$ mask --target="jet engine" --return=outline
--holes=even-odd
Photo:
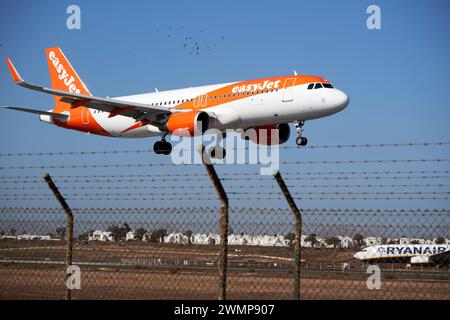
[[[182,136],[187,136],[200,135],[204,133],[209,127],[210,120],[208,114],[202,111],[190,111],[188,112],[172,114],[165,125],[165,128],[170,134]]]
[[[269,145],[282,144],[289,140],[290,134],[290,129],[289,125],[284,123],[285,124],[274,125],[258,126],[252,129],[246,130],[246,139],[258,144]]]

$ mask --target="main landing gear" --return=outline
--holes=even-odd
[[[208,156],[212,159],[224,159],[226,156],[226,151],[220,144],[221,141],[225,138],[226,138],[226,133],[224,132],[222,133],[218,133],[216,141],[216,145],[208,149],[208,152],[207,150]]]
[[[306,137],[303,137],[303,127],[305,122],[297,120],[298,121],[294,121],[294,124],[296,128],[297,132],[296,144],[300,146],[306,146],[308,142],[308,141]]]
[[[161,141],[158,141],[154,143],[153,149],[155,153],[155,154],[159,154],[168,155],[170,154],[172,150],[172,146],[171,143],[170,143],[165,140],[165,136],[164,136]]]
[[[208,154],[211,159],[224,159],[226,155],[226,150],[219,145],[215,145],[217,146],[211,148],[208,150]]]

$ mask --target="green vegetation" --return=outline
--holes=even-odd
[[[357,247],[360,248],[364,245],[364,236],[358,233],[354,235],[353,240],[354,240]]]
[[[341,243],[341,240],[339,238],[335,237],[328,237],[330,238],[326,238],[325,241],[327,245],[332,245],[334,249],[335,248],[340,247]]]
[[[124,222],[123,227],[119,227],[118,225],[112,225],[108,227],[107,231],[111,233],[111,237],[112,237],[114,241],[121,241],[126,239],[126,235],[131,229],[126,222],[125,224]]]
[[[310,235],[305,238],[305,242],[309,242],[311,245],[311,247],[315,247],[318,242],[317,237],[317,235],[313,233],[313,234]]]

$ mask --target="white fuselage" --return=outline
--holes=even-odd
[[[214,101],[215,97],[210,93],[225,87],[232,85],[236,83],[220,84],[149,93],[118,97],[114,99],[151,105],[163,106],[170,110],[177,109],[179,104],[188,100],[204,96],[205,101],[199,102],[197,110],[202,110],[217,120],[215,127],[218,129],[239,128],[243,129],[256,126],[285,123],[297,120],[309,120],[328,116],[343,110],[348,104],[348,96],[338,89],[332,88],[307,89],[309,83],[297,85],[287,88],[280,87],[278,89],[242,97],[240,99],[228,101],[224,98],[222,103],[210,107],[208,101]],[[96,122],[113,137],[121,137],[132,138],[158,136],[164,134],[159,128],[150,124],[142,126],[132,130],[126,130],[134,125],[136,121],[129,117],[118,115],[113,117],[107,112],[90,109],[89,111]]]
[[[433,244],[418,244],[404,245],[397,244],[393,245],[380,245],[372,246],[365,248],[358,252],[354,256],[355,258],[361,260],[369,260],[394,259],[416,258],[417,260],[422,261],[426,260],[417,259],[419,257],[428,257],[445,252],[450,250],[450,245],[446,244],[437,245]]]

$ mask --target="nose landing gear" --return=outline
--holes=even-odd
[[[294,121],[294,124],[296,128],[297,132],[296,144],[300,146],[306,146],[308,142],[308,141],[306,137],[303,137],[303,127],[305,122],[297,120],[298,121]]]

